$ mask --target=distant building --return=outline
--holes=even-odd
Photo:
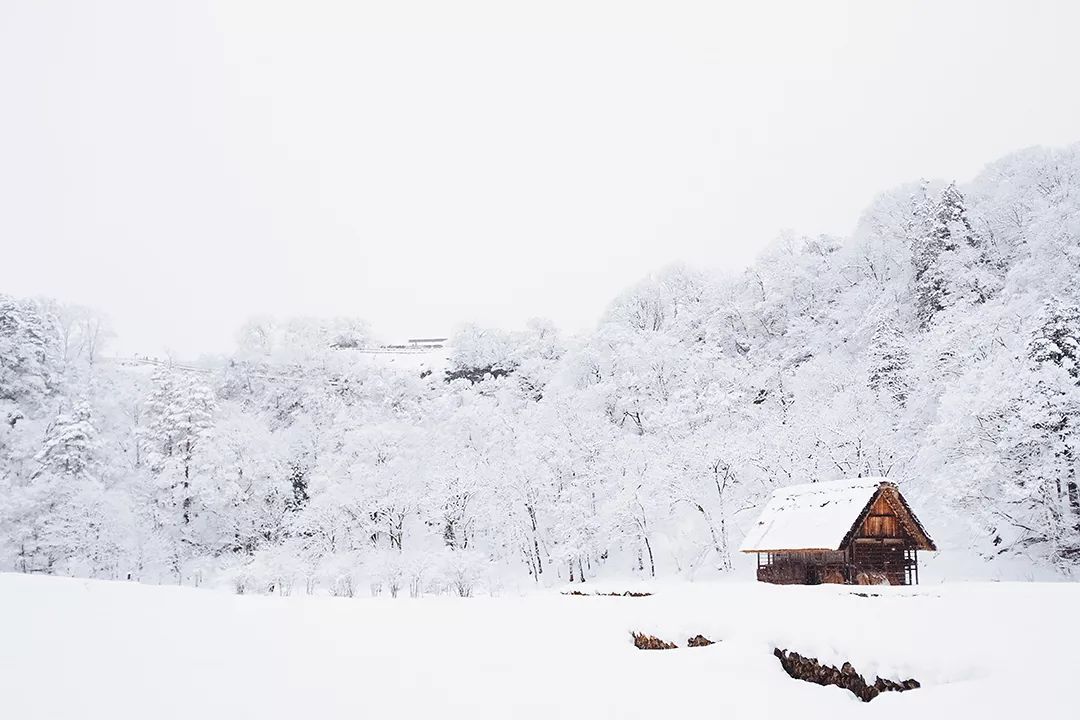
[[[378,346],[380,350],[389,351],[426,351],[442,349],[446,346],[449,338],[443,337],[431,337],[427,338],[411,338],[403,342],[399,341]]]
[[[880,478],[857,479],[792,486],[775,491],[740,548],[744,553],[756,553],[758,558],[757,580],[778,584],[808,584],[831,583],[908,585],[918,583],[918,550],[937,550],[935,545],[895,485]]]
[[[409,347],[416,348],[426,348],[435,349],[444,347],[448,339],[445,337],[437,337],[433,338],[412,338],[407,341]]]

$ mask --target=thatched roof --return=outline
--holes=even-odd
[[[749,531],[740,548],[741,552],[770,552],[800,550],[841,550],[849,544],[879,495],[883,494],[907,533],[920,549],[936,550],[932,541],[894,484],[881,478],[859,478],[791,486],[779,489],[773,493],[756,523]]]

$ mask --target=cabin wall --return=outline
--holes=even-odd
[[[760,581],[775,584],[799,584],[844,583],[849,581],[847,570],[849,556],[843,551],[807,550],[761,554],[756,578]]]
[[[856,533],[851,546],[851,561],[855,573],[872,573],[879,577],[884,576],[892,586],[907,584],[907,557],[904,550],[913,548],[917,545],[909,535],[894,508],[894,504],[900,504],[897,498],[890,504],[887,490],[878,494],[870,509],[869,513]]]
[[[896,512],[887,500],[884,493],[880,493],[871,507],[870,512],[865,519],[855,537],[870,538],[906,539],[907,535]]]
[[[905,542],[900,539],[864,539],[856,539],[852,547],[852,564],[857,573],[862,572],[884,574],[890,585],[902,585],[907,584],[907,559],[905,553]]]
[[[882,584],[886,579],[889,585],[907,585],[912,575],[910,571],[913,560],[904,541],[899,539],[880,539],[860,538],[855,541],[849,551],[799,551],[766,553],[760,554],[757,572],[757,580],[773,584]]]

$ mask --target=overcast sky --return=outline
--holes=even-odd
[[[229,351],[236,327],[249,315],[358,315],[386,339],[447,333],[462,320],[513,328],[538,315],[574,331],[592,326],[613,296],[640,278],[675,261],[706,268],[741,269],[780,231],[847,233],[877,192],[920,177],[968,180],[990,159],[1032,144],[1058,145],[1080,140],[1080,2],[778,3],[584,2],[301,2],[169,0],[0,0],[0,292],[50,296],[100,307],[113,318],[120,353]]]

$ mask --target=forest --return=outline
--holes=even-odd
[[[569,336],[543,319],[513,331],[466,325],[455,331],[444,367],[422,371],[385,362],[365,350],[377,344],[362,318],[254,318],[239,329],[233,354],[159,366],[126,362],[109,354],[109,321],[91,309],[40,298],[0,297],[0,571],[228,587],[242,593],[422,594],[495,592],[506,583],[549,586],[607,576],[704,578],[731,571],[739,542],[771,490],[786,484],[883,475],[898,483],[943,551],[968,559],[972,567],[1004,561],[1068,577],[1080,568],[1080,288],[1080,146],[1025,149],[990,164],[969,183],[919,181],[883,193],[866,209],[849,237],[782,235],[744,272],[725,274],[677,266],[660,270],[615,298],[594,330]]]

